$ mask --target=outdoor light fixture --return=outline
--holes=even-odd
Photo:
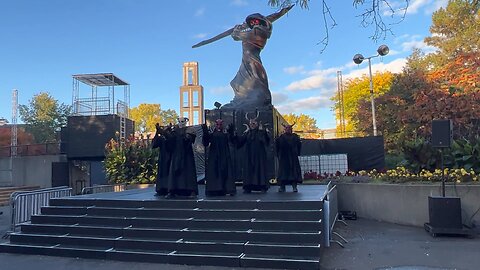
[[[221,109],[219,108],[223,105],[222,104],[216,101],[214,104],[214,105],[216,108],[217,109]]]
[[[381,45],[377,50],[377,55],[374,55],[369,57],[365,57],[361,54],[355,54],[353,58],[354,63],[356,64],[360,64],[366,59],[368,60],[369,68],[370,89],[372,113],[373,131],[374,136],[377,136],[376,118],[375,113],[374,93],[373,90],[373,82],[371,66],[371,58],[388,55],[389,51],[389,47],[386,45]]]

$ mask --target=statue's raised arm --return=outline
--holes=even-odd
[[[275,21],[287,13],[292,7],[293,9],[294,4],[293,4],[288,7],[284,8],[283,8],[279,11],[270,15],[269,15],[266,17],[269,21],[273,23]]]
[[[242,58],[241,65],[237,74],[230,83],[234,92],[234,97],[232,101],[221,108],[230,109],[243,109],[262,108],[271,106],[271,93],[269,89],[267,74],[263,66],[260,56],[260,52],[265,46],[272,33],[272,23],[284,15],[295,5],[291,5],[267,16],[257,13],[251,14],[246,17],[245,22],[230,29],[214,37],[194,45],[193,48],[205,45],[230,35],[236,41],[242,41]]]

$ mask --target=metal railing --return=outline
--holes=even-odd
[[[10,197],[11,215],[11,231],[6,233],[8,234],[12,232],[15,232],[17,227],[22,223],[30,221],[32,215],[36,215],[40,213],[42,206],[48,206],[51,198],[56,198],[70,196],[72,195],[72,188],[66,187],[56,187],[54,188],[50,188],[42,189],[31,191],[21,191],[13,192]]]
[[[348,243],[348,241],[336,231],[333,230],[337,221],[340,221],[346,225],[344,221],[338,219],[338,193],[336,185],[331,186],[331,181],[327,185],[327,189],[324,195],[324,220],[325,240],[324,245],[329,248],[331,243],[336,243],[343,248],[344,246],[342,242],[333,239],[333,235],[335,235],[341,239],[344,243]]]
[[[81,195],[90,194],[102,193],[109,192],[116,192],[125,191],[126,189],[126,185],[124,184],[117,184],[113,185],[96,185],[89,187],[84,187],[81,192]]]

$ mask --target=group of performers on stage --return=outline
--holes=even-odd
[[[258,116],[251,119],[246,115],[248,121],[247,130],[240,135],[235,133],[232,123],[225,128],[222,119],[217,119],[213,128],[202,124],[203,134],[203,144],[208,151],[205,169],[205,191],[207,196],[216,196],[235,195],[236,191],[233,158],[230,147],[245,148],[245,173],[243,181],[243,189],[245,194],[253,191],[265,193],[269,187],[269,180],[267,176],[267,148],[271,142],[268,132],[258,120]],[[180,118],[177,125],[161,126],[156,124],[156,133],[152,142],[152,148],[159,148],[158,169],[156,184],[156,194],[168,198],[179,196],[195,197],[198,193],[198,189],[195,163],[192,145],[195,141],[196,135],[187,129],[188,118]],[[284,133],[275,139],[275,152],[278,158],[277,181],[280,187],[277,192],[286,192],[286,185],[291,185],[294,192],[298,192],[297,186],[302,180],[299,158],[301,147],[300,137],[292,131],[293,125],[284,125]]]

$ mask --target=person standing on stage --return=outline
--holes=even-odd
[[[244,193],[251,193],[251,191],[259,191],[266,193],[269,187],[269,183],[266,171],[267,169],[267,155],[266,148],[270,143],[270,138],[268,132],[258,120],[257,121],[259,114],[257,110],[257,116],[249,120],[247,112],[245,116],[248,122],[247,128],[243,135],[239,136],[237,139],[237,147],[245,146],[245,165],[245,177],[243,180],[243,185]]]
[[[168,182],[168,192],[165,198],[171,198],[177,196],[186,196],[195,197],[198,193],[198,189],[194,157],[192,145],[195,141],[196,135],[188,130],[186,126],[189,118],[179,118],[177,126],[171,132],[171,138],[166,142],[171,152],[171,161]]]
[[[213,130],[209,131],[206,125],[202,125],[203,133],[203,143],[205,148],[209,147],[208,152],[208,156],[205,171],[206,169],[205,175],[206,185],[205,192],[206,196],[220,196],[229,195],[233,196],[236,192],[233,170],[233,166],[230,151],[230,144],[233,140],[233,126],[229,125],[226,131],[224,128],[222,119],[217,119],[215,122],[215,126]]]
[[[286,185],[292,185],[293,191],[298,193],[297,184],[302,182],[301,170],[298,157],[299,157],[301,150],[301,142],[299,136],[292,131],[295,124],[291,125],[284,125],[284,133],[278,137],[275,141],[275,148],[278,159],[279,164],[277,174],[277,180],[280,187],[278,192],[285,192]]]
[[[157,165],[158,171],[157,169],[156,183],[155,187],[156,195],[161,196],[165,196],[168,192],[168,183],[169,173],[171,161],[171,154],[167,147],[167,142],[171,135],[171,131],[172,125],[162,127],[156,122],[156,132],[154,137],[152,140],[152,148],[159,148],[159,152]]]

